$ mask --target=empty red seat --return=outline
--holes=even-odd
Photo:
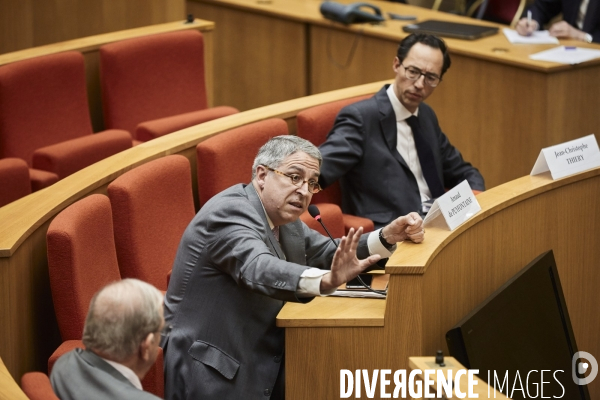
[[[31,169],[30,174],[33,191],[47,186],[87,166],[132,146],[131,134],[122,130],[111,130],[93,134],[87,101],[84,59],[79,52],[64,52],[11,63],[0,67],[0,158],[15,157],[25,160]]]
[[[31,193],[31,188],[28,165],[25,161],[17,158],[7,158],[5,159],[0,159],[0,207],[12,202]]]
[[[108,186],[108,194],[112,207],[117,255],[122,278],[136,278],[152,284],[164,292],[167,288],[167,275],[171,269],[183,233],[195,214],[193,197],[191,168],[188,159],[180,155],[171,155],[154,160],[135,168],[116,179]]]
[[[100,71],[105,126],[112,128],[124,129],[132,133],[137,140],[146,141],[191,126],[238,112],[235,108],[224,106],[208,108],[205,79],[204,54],[204,45],[202,33],[192,30],[152,35],[125,40],[105,45],[100,48]]]

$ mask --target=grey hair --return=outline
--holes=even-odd
[[[136,279],[125,279],[106,286],[93,296],[91,301],[84,328],[83,337],[83,343],[87,349],[98,352],[117,362],[124,361],[136,353],[140,345],[149,333],[158,332],[164,320],[161,313],[163,294],[152,285]]]
[[[256,175],[256,170],[259,165],[263,165],[271,168],[275,168],[279,167],[285,158],[297,152],[303,152],[307,154],[318,161],[320,167],[322,162],[322,157],[320,152],[317,147],[310,142],[297,136],[290,135],[277,136],[272,138],[260,148],[254,161],[252,169],[252,180]]]

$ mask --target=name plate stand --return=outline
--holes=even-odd
[[[600,152],[594,133],[582,138],[574,140],[557,145],[542,149],[532,170],[530,175],[536,175],[545,172],[549,170],[553,179],[554,180],[588,170],[600,166]]]
[[[451,231],[465,222],[481,210],[481,208],[468,182],[465,180],[435,200],[423,223],[425,227],[431,225],[433,220],[438,218],[442,214],[447,226]]]

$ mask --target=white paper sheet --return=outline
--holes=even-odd
[[[534,60],[555,62],[565,64],[576,64],[591,60],[600,57],[600,50],[586,48],[566,46],[561,46],[530,55],[529,58]]]
[[[559,44],[559,41],[556,37],[550,36],[549,31],[534,31],[531,36],[522,36],[515,30],[507,28],[503,28],[504,34],[510,43],[515,44]]]

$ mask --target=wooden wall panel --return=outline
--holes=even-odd
[[[187,11],[196,17],[213,21],[218,28],[215,30],[214,75],[214,105],[229,105],[243,111],[307,95],[306,26],[302,23],[263,15],[247,13],[243,11],[194,2],[187,2]]]
[[[105,0],[51,0],[39,1],[25,0],[21,1],[7,0],[0,0],[0,54],[32,47],[74,39],[104,33],[185,19],[185,0],[129,0],[125,1]]]

